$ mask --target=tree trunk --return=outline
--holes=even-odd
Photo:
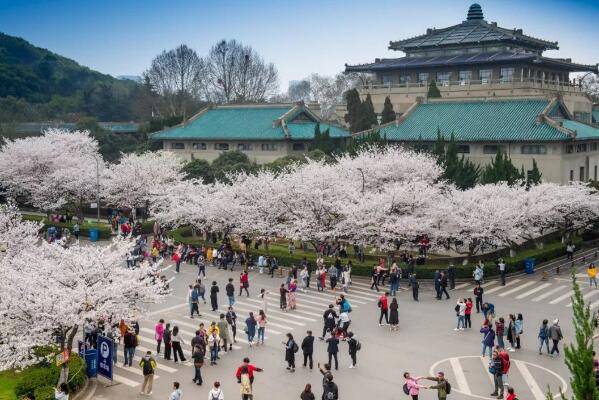
[[[70,356],[72,349],[73,341],[78,331],[78,325],[74,325],[71,329],[70,327],[70,333],[68,333],[68,337],[65,343],[65,339],[63,335],[61,342],[61,352],[65,350],[65,346],[66,344],[66,349]],[[59,379],[59,384],[68,382],[69,370],[68,362],[64,362],[62,366]],[[66,334],[68,330],[63,333]]]

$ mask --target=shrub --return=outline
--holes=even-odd
[[[84,385],[87,379],[86,374],[86,367],[84,359],[73,353],[71,355],[69,362],[69,390],[71,393],[76,392],[81,389]]]
[[[58,382],[60,375],[60,367],[53,363],[49,364],[42,364],[30,367],[22,371],[19,375],[19,379],[14,391],[15,395],[19,398],[26,396],[39,400],[54,399],[54,389]],[[73,393],[82,388],[86,380],[86,373],[84,360],[74,353],[72,353],[69,362],[69,380],[68,384],[70,393]],[[51,392],[47,392],[47,388],[51,388]],[[47,398],[48,393],[52,393]]]
[[[53,386],[48,385],[48,386],[39,387],[34,390],[34,399],[37,400],[53,400],[55,399],[54,394],[55,396],[55,387]]]
[[[111,227],[105,224],[101,224],[98,226],[95,224],[86,223],[80,225],[80,232],[81,236],[89,237],[89,230],[92,228],[97,228],[99,231],[99,239],[109,239],[111,236]],[[42,222],[43,226],[42,230],[45,232],[49,226],[53,226],[63,228],[68,228],[72,233],[73,223],[49,223],[45,217],[36,215],[31,215],[23,214],[23,219],[26,220]]]

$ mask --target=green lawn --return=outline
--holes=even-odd
[[[18,375],[11,371],[6,371],[4,372],[0,372],[0,400],[15,400],[16,398],[14,393],[14,389],[17,383],[18,379]]]

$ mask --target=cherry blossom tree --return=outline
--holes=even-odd
[[[20,255],[21,251],[36,244],[39,240],[38,233],[42,228],[42,224],[34,221],[23,221],[22,217],[14,203],[11,202],[7,204],[0,205],[0,261],[5,257],[13,257],[16,255]]]
[[[183,178],[181,170],[184,161],[174,153],[166,151],[140,153],[123,154],[118,164],[110,164],[104,173],[102,184],[102,195],[107,203],[114,206],[132,208],[145,207],[168,186],[179,183]]]
[[[0,149],[0,184],[5,187],[10,195],[20,197],[40,209],[48,211],[55,210],[68,205],[74,206],[77,213],[80,217],[83,204],[95,198],[97,187],[96,173],[103,171],[104,163],[98,151],[98,142],[86,131],[70,131],[59,129],[47,129],[42,136],[10,140]]]
[[[24,367],[39,361],[34,355],[34,348],[49,345],[58,341],[60,351],[71,350],[80,325],[88,318],[95,321],[102,318],[108,321],[117,321],[121,318],[138,318],[149,304],[159,302],[166,292],[160,280],[153,279],[154,269],[147,264],[133,270],[126,268],[124,261],[133,244],[122,239],[103,246],[73,246],[66,248],[44,242],[36,246],[28,246],[20,251],[19,257],[5,258],[1,261],[0,274],[0,312],[3,321],[0,327],[0,370]],[[66,365],[60,379],[65,380],[69,374]]]

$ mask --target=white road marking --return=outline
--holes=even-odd
[[[471,285],[470,283],[465,283],[457,285],[456,285],[454,289],[455,290],[460,290],[467,287]]]
[[[583,294],[583,299],[587,300],[592,297],[599,294],[599,290],[596,289],[589,292],[584,295]],[[566,306],[568,307],[572,307],[573,304],[571,302]]]
[[[183,303],[185,304],[181,304],[173,306],[158,310],[153,311],[148,313],[148,315],[152,315],[161,314],[170,311],[178,309],[178,308],[189,307],[189,304],[187,303]]]
[[[533,302],[537,302],[542,300],[563,289],[567,288],[567,286],[559,286],[543,294],[532,299]]]
[[[175,276],[172,277],[167,280],[168,283],[170,283],[175,280]]]
[[[267,316],[273,313],[282,315],[288,318],[298,319],[313,322],[317,321],[317,319],[304,317],[296,314],[296,312],[302,312],[302,310],[295,310],[292,312],[286,313],[279,310],[279,305],[277,304],[266,310]],[[245,299],[248,301],[256,303],[262,305],[262,301],[257,300],[253,299]],[[271,305],[271,303],[267,302],[267,305]],[[313,313],[309,313],[309,315],[313,315]],[[275,308],[274,310],[271,308]]]
[[[137,382],[124,377],[113,372],[113,380],[131,387],[135,387],[140,385],[140,382]]]
[[[494,385],[494,379],[492,375],[488,372],[489,366],[489,359],[484,357],[480,357],[480,359],[483,365],[483,370],[484,372],[488,377],[491,383],[491,385]]]
[[[532,282],[528,282],[516,287],[501,293],[497,296],[501,297],[504,297],[516,292],[529,286],[533,285],[537,283],[536,281],[530,281]]]
[[[515,284],[521,281],[521,279],[517,278],[519,279],[515,279],[509,282],[504,286],[498,286],[488,290],[484,289],[484,294],[490,294],[501,290],[507,288],[505,287],[510,287]]]
[[[450,361],[451,366],[455,375],[456,380],[459,390],[463,393],[467,395],[472,394],[470,389],[460,362],[458,358],[451,358]]]
[[[551,283],[545,283],[528,291],[517,296],[516,295],[516,299],[521,299],[526,297],[539,291],[551,286]]]
[[[556,304],[564,300],[565,299],[570,298],[574,293],[574,291],[572,289],[571,291],[556,298],[549,302],[549,304]]]
[[[535,400],[542,400],[547,399],[545,395],[530,372],[528,368],[524,363],[519,360],[513,360],[516,366],[522,375],[522,376],[527,384],[533,395]]]
[[[168,373],[174,373],[178,371],[177,369],[164,365],[158,360],[156,360],[156,368],[160,370],[162,370]],[[138,356],[135,356],[134,359],[138,364],[142,357]]]

